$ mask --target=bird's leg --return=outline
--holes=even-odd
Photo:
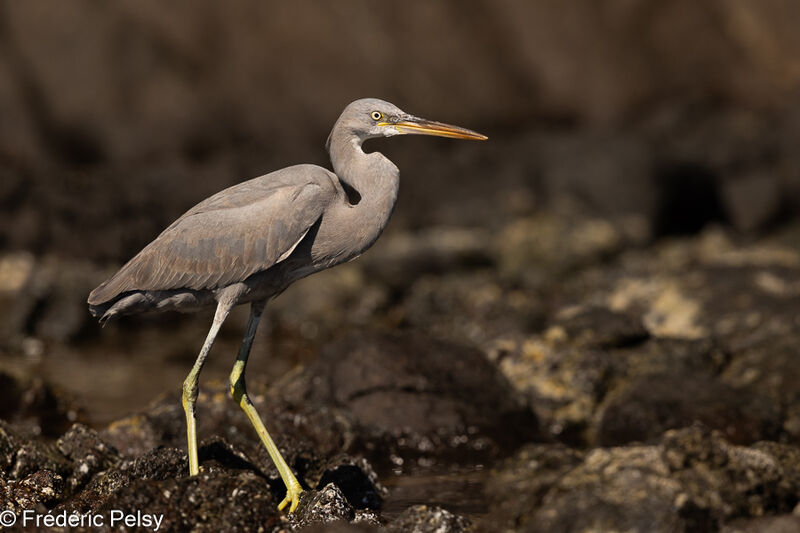
[[[227,317],[232,307],[230,303],[221,301],[217,307],[212,324],[196,362],[182,385],[182,403],[185,413],[187,425],[187,431],[189,464],[190,476],[199,474],[199,466],[197,448],[195,413],[195,407],[198,394],[198,376],[222,324]]]
[[[265,302],[253,302],[244,338],[234,366],[230,376],[231,393],[234,399],[244,411],[255,428],[286,486],[286,495],[283,501],[279,504],[278,509],[281,510],[290,504],[289,512],[293,512],[298,505],[300,494],[303,490],[272,439],[247,394],[245,382],[245,372],[246,364]]]

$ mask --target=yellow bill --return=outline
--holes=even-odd
[[[400,134],[416,134],[437,136],[460,139],[479,140],[487,140],[488,137],[474,131],[464,128],[439,122],[423,119],[416,117],[409,117],[395,122],[381,122],[377,125],[383,126],[394,127]]]

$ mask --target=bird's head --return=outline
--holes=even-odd
[[[362,142],[367,139],[372,138],[408,134],[415,134],[439,136],[460,139],[487,140],[486,136],[471,130],[443,123],[420,118],[406,113],[391,103],[376,98],[366,98],[354,101],[345,108],[336,123],[327,144],[329,149],[332,136],[337,129],[352,135]]]

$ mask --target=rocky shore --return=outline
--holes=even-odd
[[[543,215],[512,222],[498,241],[482,231],[443,229],[389,236],[371,257],[310,279],[277,300],[269,313],[284,320],[259,340],[303,359],[305,349],[313,355],[268,385],[263,373],[249,375],[254,402],[307,491],[293,516],[276,512],[284,488],[243,414],[230,399],[224,379],[205,379],[198,404],[202,472],[198,478],[187,477],[183,413],[175,383],[163,395],[108,423],[91,423],[91,409],[69,385],[30,376],[55,344],[51,336],[37,356],[35,342],[20,329],[4,344],[4,362],[0,430],[0,509],[107,516],[113,510],[164,515],[160,530],[331,531],[791,531],[800,526],[800,381],[795,358],[800,336],[796,310],[800,256],[795,247],[800,229],[791,225],[760,239],[745,240],[717,227],[692,236],[636,243],[626,227],[595,220]],[[24,271],[28,277],[5,292],[4,304],[18,324],[34,324],[52,315],[40,310],[67,305],[58,298],[81,277],[91,283],[83,265],[51,265],[8,255],[2,264],[6,288]],[[148,326],[147,321],[120,325],[100,335],[90,323],[67,314],[61,327],[81,347],[103,344],[106,334],[118,342]],[[203,331],[202,319],[176,319],[177,330]],[[318,325],[314,336],[301,333],[311,322]],[[555,225],[562,239],[548,238]]]

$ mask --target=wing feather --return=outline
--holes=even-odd
[[[330,173],[320,167],[302,165],[281,170],[224,190],[198,204],[173,223],[115,274],[89,294],[89,304],[96,305],[109,301],[123,293],[136,290],[213,289],[225,286],[267,269],[288,257],[314,224],[318,221],[336,193]]]

